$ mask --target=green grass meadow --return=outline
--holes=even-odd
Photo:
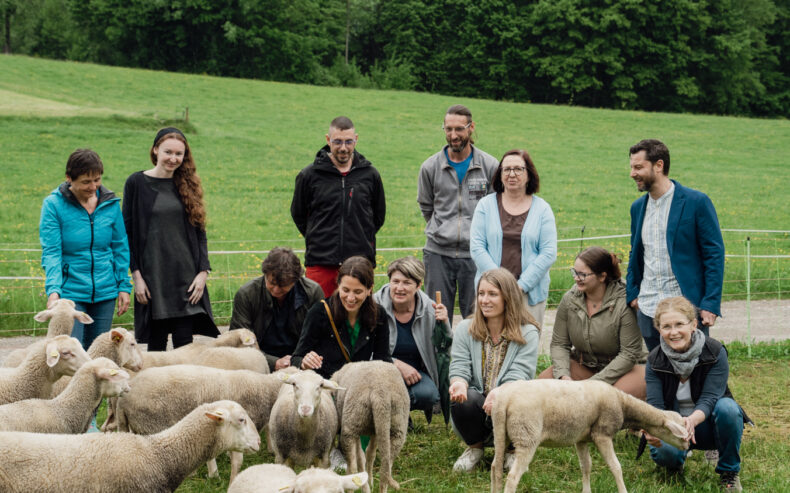
[[[629,204],[640,195],[628,174],[628,147],[644,137],[665,140],[672,153],[671,176],[684,184],[704,191],[713,199],[723,229],[777,230],[773,233],[725,232],[727,257],[724,300],[745,297],[748,266],[752,296],[786,299],[790,286],[790,224],[787,150],[790,146],[790,121],[632,112],[463,99],[407,92],[330,88],[138,70],[0,55],[0,335],[16,335],[36,326],[31,315],[45,306],[38,239],[41,200],[62,181],[67,157],[77,147],[96,149],[105,164],[104,184],[120,195],[127,175],[150,166],[148,152],[157,129],[166,124],[185,126],[203,183],[209,215],[208,235],[213,271],[209,284],[219,324],[227,323],[233,295],[240,284],[257,275],[263,252],[276,245],[304,246],[289,214],[294,176],[315,157],[332,118],[343,113],[354,120],[360,137],[357,148],[381,171],[387,195],[388,217],[378,236],[380,274],[390,260],[408,254],[421,255],[424,223],[416,203],[417,172],[422,161],[445,144],[441,124],[445,108],[459,102],[471,107],[477,126],[476,145],[497,157],[515,146],[528,149],[541,175],[541,195],[553,206],[560,239],[586,238],[560,242],[560,255],[552,271],[551,302],[555,303],[572,282],[567,270],[581,245],[601,244],[628,258],[628,238],[593,238],[629,234]],[[743,480],[746,491],[787,492],[790,479],[789,343],[754,346],[754,358],[746,358],[743,345],[731,344],[731,385],[737,398],[759,425],[743,438]],[[404,492],[488,491],[489,475],[486,466],[466,475],[452,474],[452,464],[463,448],[438,416],[429,426],[418,412],[413,414],[416,425],[393,469]],[[683,481],[663,476],[646,456],[635,462],[636,440],[619,434],[615,444],[630,492],[716,491],[717,476],[697,452],[689,461]],[[580,491],[581,475],[574,449],[539,449],[519,489],[532,492]],[[221,492],[227,490],[228,460],[220,459],[220,480],[206,480],[204,466],[178,492]],[[615,483],[596,450],[593,454],[593,491],[614,491]],[[266,452],[245,458],[245,464],[272,461]],[[746,263],[747,235],[753,260]],[[130,314],[115,322],[130,325]],[[540,369],[549,365],[546,356],[541,356]]]
[[[232,297],[239,285],[258,274],[263,251],[280,244],[303,249],[303,241],[292,222],[289,210],[295,174],[310,162],[323,143],[329,120],[341,113],[353,118],[359,134],[358,149],[381,171],[387,196],[388,218],[378,237],[380,274],[389,260],[408,254],[421,255],[424,223],[416,203],[417,172],[422,161],[443,146],[442,118],[447,106],[459,102],[470,106],[477,124],[476,145],[497,157],[515,146],[529,150],[541,176],[541,193],[554,209],[560,240],[629,234],[629,204],[640,195],[628,174],[628,147],[642,138],[655,137],[667,142],[672,154],[671,177],[711,195],[724,229],[790,230],[790,206],[784,182],[789,177],[785,149],[790,146],[790,121],[633,112],[462,99],[409,92],[332,88],[139,70],[5,55],[0,58],[0,154],[3,166],[0,184],[0,277],[27,277],[32,279],[0,280],[0,333],[14,335],[37,326],[31,315],[45,306],[37,229],[42,199],[62,181],[67,157],[77,147],[96,149],[105,164],[104,184],[120,195],[127,175],[150,166],[148,152],[157,129],[166,124],[185,126],[204,186],[209,218],[209,247],[212,253],[213,274],[208,282],[219,323],[228,323]],[[757,297],[783,298],[790,289],[789,234],[724,232],[728,254],[744,255],[746,236],[751,236],[751,254],[773,256],[751,260],[752,294]],[[572,281],[567,272],[582,241],[561,241],[558,261],[553,268],[550,304],[556,303]],[[743,298],[746,293],[746,259],[728,256],[724,299]],[[607,238],[582,242],[610,247],[627,260],[628,238]],[[130,314],[115,322],[130,325]],[[188,124],[182,123],[188,108]]]

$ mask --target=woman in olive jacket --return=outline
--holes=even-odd
[[[581,252],[577,257],[572,268],[575,284],[563,297],[557,310],[550,349],[553,366],[541,373],[538,378],[552,378],[574,380],[594,379],[604,381],[640,399],[645,400],[644,364],[637,364],[645,358],[642,340],[633,310],[627,306],[625,284],[622,280],[617,257],[601,247],[590,247]]]
[[[303,369],[311,369],[328,379],[347,362],[378,360],[392,362],[389,350],[389,331],[386,312],[373,300],[372,291],[374,284],[374,272],[372,263],[364,257],[354,256],[343,262],[338,271],[338,288],[331,296],[316,304],[308,311],[299,341],[291,357],[291,366]],[[332,324],[336,327],[340,342],[335,336]]]

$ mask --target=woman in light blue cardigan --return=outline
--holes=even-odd
[[[502,266],[507,269],[516,277],[519,286],[527,298],[528,308],[541,326],[550,283],[549,270],[557,257],[557,237],[554,214],[546,201],[534,194],[539,191],[539,177],[535,166],[527,152],[523,150],[511,150],[505,154],[493,178],[493,187],[496,193],[488,195],[478,202],[472,219],[470,235],[470,253],[477,267],[476,282],[484,271]]]
[[[468,446],[455,463],[454,471],[471,471],[483,457],[483,444],[490,439],[492,426],[487,414],[490,410],[498,388],[507,382],[534,379],[536,369],[539,338],[536,322],[527,310],[520,289],[511,273],[504,269],[498,268],[483,273],[478,283],[477,298],[474,315],[460,323],[455,330],[451,353],[452,360],[449,367],[451,411],[454,429]],[[512,462],[512,455],[506,458],[506,463]]]

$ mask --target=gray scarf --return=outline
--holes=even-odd
[[[660,343],[661,349],[668,358],[675,372],[683,380],[688,379],[698,362],[702,350],[705,343],[705,337],[700,330],[693,330],[690,345],[686,351],[681,353],[674,350],[667,344],[663,338],[660,339]]]

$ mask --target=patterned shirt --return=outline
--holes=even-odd
[[[496,381],[500,371],[506,355],[509,342],[505,337],[501,337],[499,343],[495,344],[488,334],[482,346],[483,376],[483,394],[487,395],[491,389],[496,388]]]
[[[644,265],[643,274],[638,297],[639,311],[650,317],[654,316],[658,304],[662,299],[682,295],[679,285],[672,270],[667,246],[666,235],[669,214],[675,188],[673,183],[667,192],[658,199],[654,199],[648,195],[648,200],[644,217],[641,235],[644,251],[643,261]]]

